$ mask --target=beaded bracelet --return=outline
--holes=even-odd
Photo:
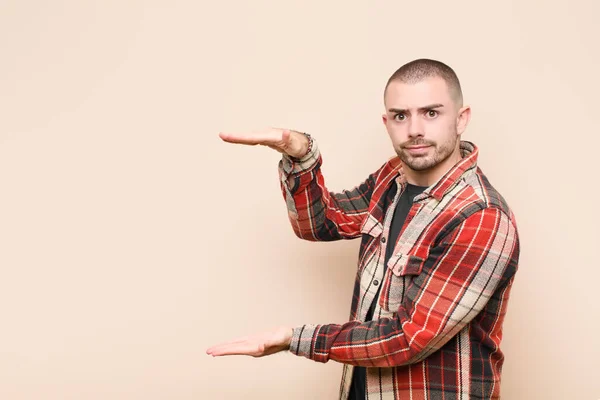
[[[308,147],[306,152],[303,157],[304,157],[310,153],[312,149],[313,145],[313,139],[311,135],[307,133],[303,132],[302,133],[307,137],[308,141]]]

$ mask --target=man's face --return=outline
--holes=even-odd
[[[427,171],[449,159],[451,155],[458,153],[459,139],[466,125],[464,119],[465,109],[461,109],[453,98],[445,81],[438,77],[431,77],[416,83],[405,83],[397,80],[390,83],[385,94],[384,102],[386,107],[386,112],[383,116],[383,120],[396,152],[405,165],[415,171]]]

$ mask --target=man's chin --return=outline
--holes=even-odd
[[[434,166],[432,165],[426,164],[428,165],[406,165],[412,170],[416,172],[423,172],[428,170],[432,168]]]
[[[433,167],[435,163],[430,160],[424,158],[414,157],[406,157],[403,155],[401,155],[400,158],[404,164],[404,165],[408,166],[411,170],[420,172],[421,171],[425,171]]]

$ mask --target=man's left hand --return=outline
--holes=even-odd
[[[273,354],[282,351],[288,350],[291,342],[293,330],[289,327],[278,327],[278,328],[255,335],[240,338],[214,346],[208,349],[206,353],[214,357],[218,356],[233,355],[244,355],[256,357],[261,357]]]

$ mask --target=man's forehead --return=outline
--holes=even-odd
[[[385,102],[387,107],[401,108],[405,109],[412,108],[419,108],[424,107],[430,104],[442,104],[447,105],[452,101],[449,89],[446,83],[443,79],[436,77],[421,80],[415,83],[399,81],[399,80],[390,82],[385,93]]]

